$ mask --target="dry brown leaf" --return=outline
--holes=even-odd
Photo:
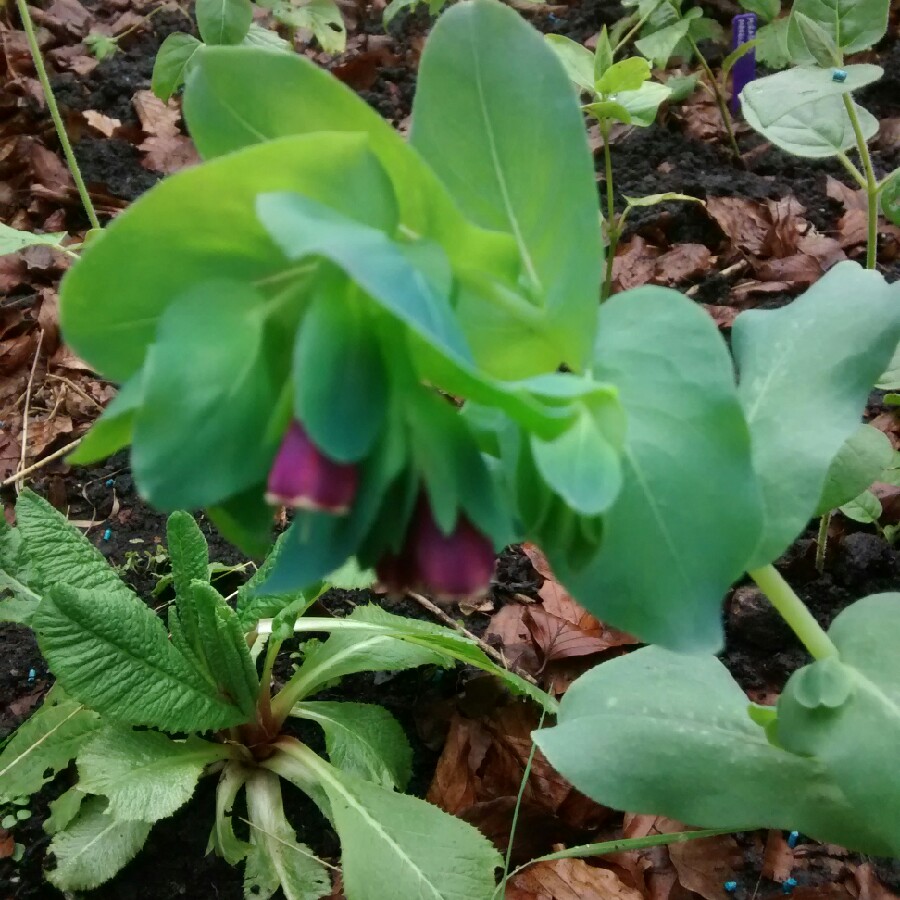
[[[746,253],[755,256],[762,255],[767,242],[770,226],[770,220],[766,208],[760,202],[738,197],[709,197],[706,202],[706,210],[735,247]]]
[[[682,886],[708,900],[728,900],[730,895],[724,888],[724,883],[734,878],[735,869],[742,865],[743,858],[735,839],[727,834],[707,838],[697,839],[669,845],[669,854]]]
[[[626,243],[620,244],[613,262],[613,283],[615,292],[623,291],[649,283],[655,274],[656,259],[662,254],[659,248],[651,245],[639,235],[635,235]]]
[[[791,257],[765,260],[757,263],[754,267],[755,275],[764,281],[785,284],[790,288],[812,285],[821,277],[824,271],[819,262],[814,258],[805,254],[797,254]]]
[[[859,889],[859,900],[898,900],[898,895],[886,888],[877,877],[871,863],[866,862],[855,869],[854,876]]]
[[[703,307],[712,318],[720,329],[729,329],[740,311],[730,306],[721,305],[703,304]]]
[[[685,243],[675,245],[672,249],[662,254],[656,261],[653,281],[658,284],[672,286],[697,277],[705,273],[710,269],[712,262],[712,253],[705,245],[696,243]]]
[[[180,132],[179,123],[182,114],[174,99],[164,103],[150,91],[144,90],[136,93],[132,100],[143,130],[147,136],[137,149],[145,154],[142,164],[147,169],[167,174],[171,174],[200,161],[192,142]]]
[[[58,438],[72,435],[73,425],[71,419],[65,415],[57,415],[50,419],[30,421],[27,434],[27,455],[29,459],[35,460],[41,457]]]
[[[15,847],[16,843],[12,834],[4,829],[0,828],[0,859],[8,858],[12,857],[15,852]]]
[[[583,859],[566,859],[536,863],[518,874],[507,883],[506,900],[643,900],[641,893],[625,884],[612,870],[589,865]]]
[[[82,114],[84,119],[91,128],[106,137],[112,137],[122,124],[121,120],[107,116],[94,110],[87,110]]]

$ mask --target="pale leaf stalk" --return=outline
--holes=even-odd
[[[817,537],[816,554],[816,558],[815,562],[817,571],[821,574],[824,572],[827,549],[828,537],[828,532],[833,512],[829,511],[824,514],[821,518]]]
[[[866,268],[875,270],[877,259],[877,243],[878,233],[877,228],[879,183],[875,176],[867,143],[860,124],[855,105],[849,94],[843,94],[843,102],[855,134],[858,151],[865,175],[865,189],[867,197],[867,245]]]
[[[812,656],[817,660],[838,655],[838,650],[826,633],[816,621],[806,606],[776,569],[771,564],[747,573],[767,597],[788,625],[796,634]]]
[[[711,86],[718,109],[724,126],[726,130],[732,154],[737,162],[741,163],[741,157],[734,133],[732,120],[725,98],[718,80],[715,76],[702,53],[699,49],[694,38],[688,35],[688,41]]]
[[[73,178],[87,216],[93,229],[100,230],[101,226],[66,131],[49,79],[37,39],[26,0],[16,0],[16,2],[38,78],[68,166]]]

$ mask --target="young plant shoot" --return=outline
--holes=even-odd
[[[423,53],[408,143],[341,83],[303,58],[260,48],[218,46],[199,49],[187,79],[183,114],[205,163],[161,181],[88,245],[61,285],[61,314],[66,340],[75,352],[122,389],[75,455],[86,463],[131,444],[132,471],[143,495],[160,509],[204,508],[227,536],[250,550],[266,544],[272,515],[264,497],[296,506],[294,523],[255,588],[257,597],[312,596],[321,580],[351,557],[402,585],[420,584],[444,594],[464,593],[489,578],[488,551],[525,538],[539,545],[572,596],[603,620],[656,645],[597,667],[577,681],[563,700],[557,725],[535,735],[550,760],[581,789],[604,804],[717,828],[785,827],[869,853],[900,853],[900,788],[893,769],[900,736],[900,595],[867,597],[847,609],[825,633],[771,566],[816,513],[833,460],[857,430],[868,393],[888,365],[900,339],[900,295],[877,272],[839,263],[790,306],[741,313],[734,325],[731,351],[707,313],[678,292],[650,285],[618,294],[599,307],[604,260],[596,182],[580,106],[561,62],[539,34],[498,0],[456,4],[437,22]],[[313,690],[303,670],[267,705],[269,660],[260,679],[241,646],[241,619],[193,581],[169,628],[141,616],[138,628],[205,713],[201,722],[189,700],[141,704],[138,722],[104,700],[126,689],[126,678],[105,679],[103,691],[76,668],[72,630],[108,611],[79,589],[54,588],[32,620],[64,692],[97,714],[174,731],[257,729],[232,743],[210,743],[230,778],[220,789],[220,821],[246,783],[260,853],[274,854],[276,775],[295,782],[325,807],[341,833],[368,834],[373,820],[396,822],[414,804],[273,731]],[[721,598],[745,572],[755,579],[816,660],[793,676],[776,708],[752,707],[713,655],[722,647]],[[482,896],[446,874],[470,855],[484,880],[496,857],[461,824],[446,848],[416,845],[438,868],[438,897]],[[332,626],[348,652],[381,635],[424,647],[418,626],[383,622],[374,618]],[[646,86],[646,64],[605,60],[589,89],[619,67],[598,104]],[[345,842],[345,882],[350,899],[367,898],[365,847],[382,847],[362,839]],[[305,601],[273,617],[269,651],[292,627]],[[133,807],[112,798],[88,807],[92,826]],[[228,652],[209,649],[201,625],[233,635]],[[244,847],[225,824],[214,845],[236,858]],[[189,744],[193,773],[208,750]],[[242,754],[257,738],[270,756]],[[412,877],[406,860],[393,860],[400,878]]]
[[[207,774],[218,779],[209,848],[233,865],[243,863],[245,896],[266,900],[280,888],[288,900],[311,900],[332,894],[328,867],[297,839],[282,809],[282,791],[300,789],[318,805],[343,840],[342,871],[347,897],[384,900],[383,884],[390,883],[401,897],[489,898],[500,856],[474,828],[421,800],[402,795],[411,773],[411,750],[402,728],[386,710],[370,704],[311,700],[323,687],[355,672],[404,670],[424,665],[449,666],[458,659],[500,675],[510,687],[553,708],[553,702],[534,687],[491,663],[475,645],[451,630],[394,616],[374,606],[361,606],[345,619],[300,619],[319,591],[272,596],[258,590],[283,550],[283,540],[253,578],[239,590],[233,610],[211,584],[206,539],[190,515],[179,512],[169,517],[167,533],[175,596],[166,626],[122,581],[94,547],[46,502],[26,490],[18,497],[16,529],[0,524],[0,579],[11,597],[0,604],[0,618],[31,625],[56,682],[40,709],[11,737],[0,756],[0,805],[31,795],[75,760],[78,779],[52,805],[46,827],[55,864],[47,878],[65,892],[92,889],[115,875],[140,849],[154,824],[167,818],[191,798],[198,780]],[[325,641],[308,640],[294,674],[273,697],[272,674],[277,654],[296,626],[297,631],[332,632]],[[314,722],[324,732],[327,762],[284,727],[292,717]],[[242,793],[246,804],[246,820],[233,811]]]

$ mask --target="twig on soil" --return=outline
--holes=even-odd
[[[82,438],[78,438],[73,441],[28,467],[19,471],[2,482],[0,482],[0,488],[9,486],[21,480],[46,466],[60,457],[68,453],[81,443]],[[23,430],[23,439],[24,437],[24,428]]]
[[[443,610],[426,597],[414,592],[408,592],[407,596],[414,600],[444,624],[457,631],[470,640],[474,641],[485,654],[505,669],[511,671],[509,664],[502,654],[457,622]],[[536,680],[526,672],[519,671],[514,673],[534,685],[539,686]]]
[[[102,411],[104,408],[98,401],[93,398],[83,389],[69,379],[59,375],[48,373],[47,378],[63,382],[66,385],[85,399]]]
[[[733,275],[740,274],[748,268],[750,264],[745,258],[735,263],[716,273],[719,277],[727,278]],[[697,295],[701,289],[701,285],[697,284],[688,289],[685,293],[689,297],[693,297]]]
[[[23,417],[21,444],[21,456],[17,475],[14,479],[16,493],[20,492],[22,485],[22,472],[25,468],[25,461],[27,453],[27,436],[31,397],[34,378],[45,332],[40,328],[38,340],[26,388]]]

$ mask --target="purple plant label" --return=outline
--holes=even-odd
[[[736,62],[732,69],[732,88],[731,107],[733,114],[738,114],[740,107],[739,95],[745,86],[756,78],[756,64],[755,49],[751,49]],[[732,39],[731,47],[734,51],[743,44],[755,39],[757,30],[757,18],[755,13],[750,12],[737,15],[732,19]]]

